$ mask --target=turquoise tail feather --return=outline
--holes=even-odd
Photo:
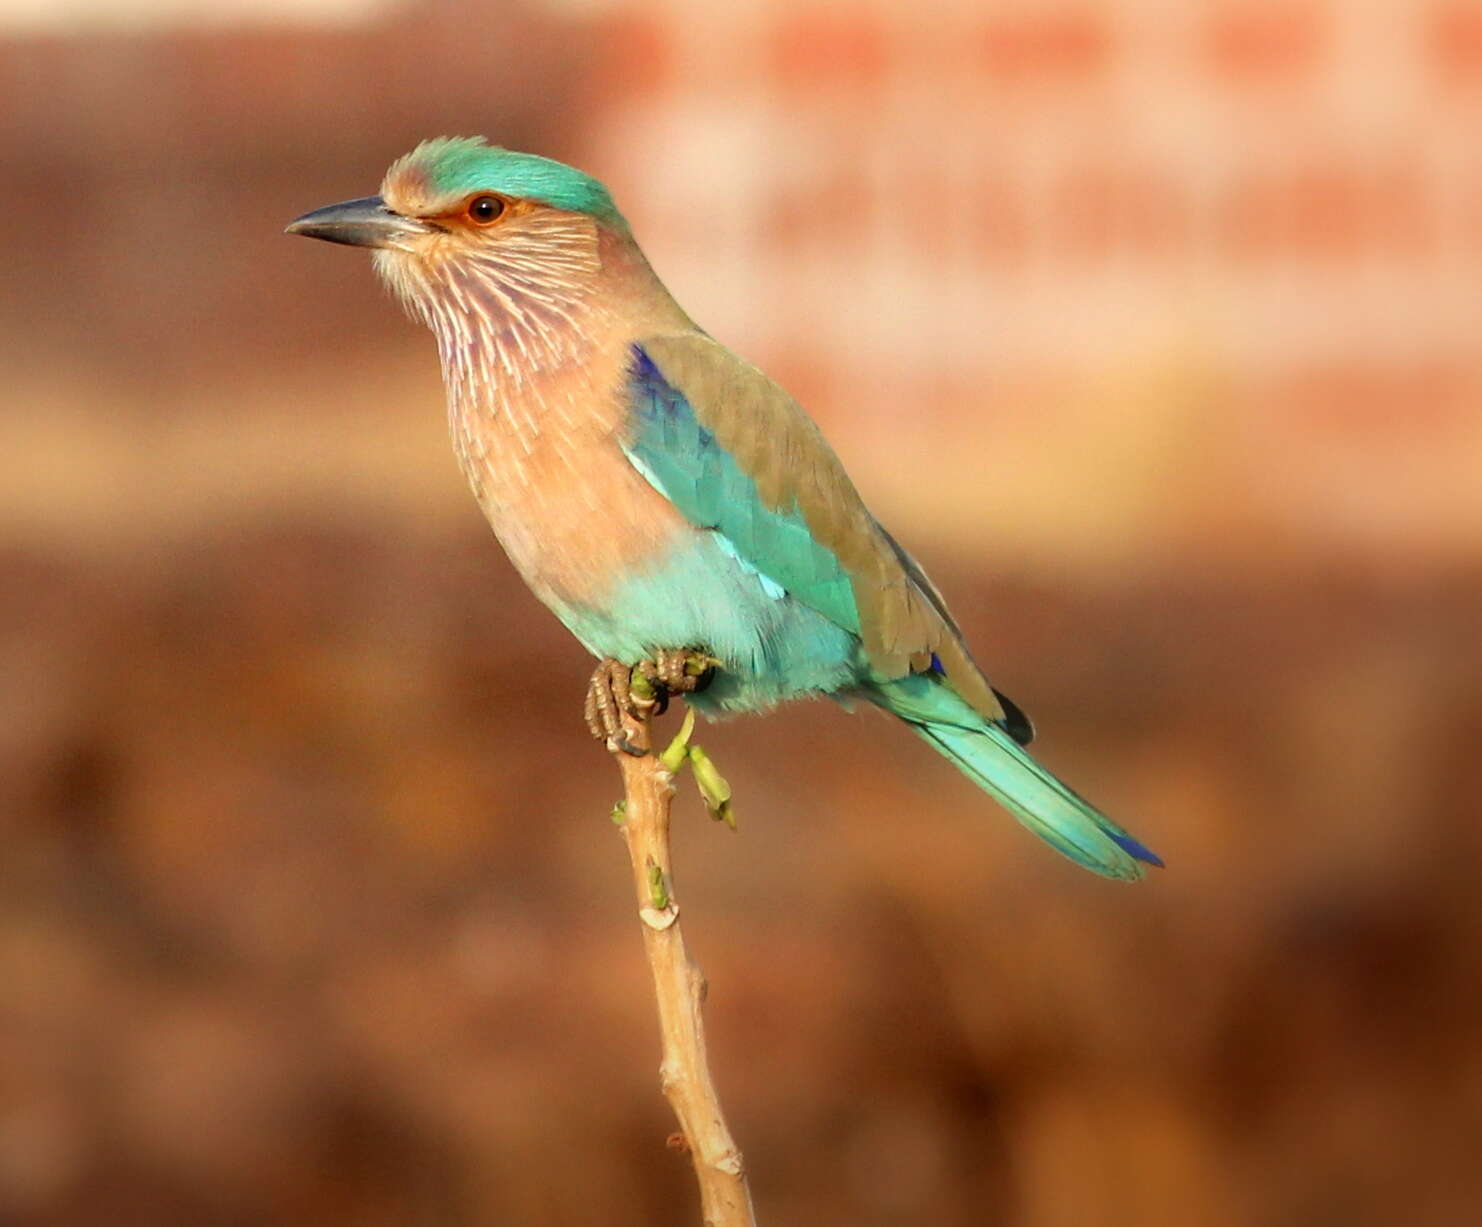
[[[987,722],[945,684],[927,674],[871,685],[865,697],[903,720],[1030,830],[1079,865],[1110,878],[1134,880],[1143,876],[1140,862],[1161,867],[1162,860],[1034,760],[1003,727]]]

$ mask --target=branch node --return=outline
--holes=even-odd
[[[734,1150],[713,1161],[712,1166],[718,1170],[734,1177],[741,1177],[744,1172],[744,1167],[741,1154]]]
[[[644,907],[639,910],[640,917],[645,925],[654,930],[661,932],[670,928],[678,920],[679,912],[678,905],[672,905],[662,910],[651,907]]]

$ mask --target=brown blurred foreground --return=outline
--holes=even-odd
[[[1075,590],[1021,576],[988,587],[950,569],[940,578],[1003,685],[1039,717],[1046,755],[1162,851],[1171,868],[1135,889],[1101,883],[1038,847],[910,738],[876,717],[806,707],[704,733],[739,794],[740,835],[708,823],[695,797],[682,794],[678,853],[693,944],[711,980],[710,1015],[717,1075],[753,1171],[761,1222],[807,1224],[1465,1224],[1482,1204],[1478,842],[1482,571],[1379,576],[1329,562],[1135,575]],[[621,848],[607,822],[617,777],[578,720],[585,659],[526,595],[478,527],[436,537],[258,522],[205,533],[129,565],[73,570],[47,555],[10,550],[1,641],[0,806],[10,818],[0,881],[0,1218],[25,1227],[97,1224],[630,1224],[691,1221],[688,1164],[662,1145],[671,1124],[655,1083],[656,1040]]]

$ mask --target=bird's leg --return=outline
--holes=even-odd
[[[691,649],[670,649],[656,652],[653,657],[631,668],[612,658],[601,661],[590,679],[584,710],[587,724],[594,738],[607,744],[609,748],[642,757],[644,752],[631,744],[622,732],[622,714],[639,717],[645,712],[654,715],[664,714],[672,694],[701,692],[711,681],[719,662],[708,654]]]

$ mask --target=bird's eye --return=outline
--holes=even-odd
[[[467,216],[476,224],[486,226],[498,220],[505,210],[505,202],[499,197],[492,195],[480,195],[471,200],[466,209]]]

